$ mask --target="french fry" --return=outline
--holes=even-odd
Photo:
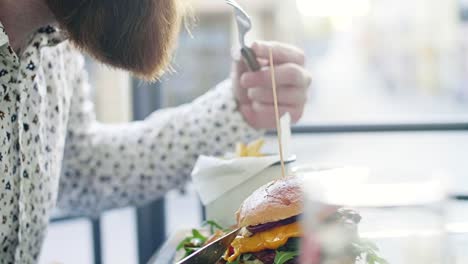
[[[247,156],[247,146],[243,143],[237,143],[236,148],[236,156],[239,157],[243,157]]]
[[[263,139],[259,139],[257,140],[252,142],[247,145],[243,143],[237,143],[236,148],[236,156],[239,157],[260,157],[264,156],[261,152],[261,150],[264,144],[264,140]]]
[[[247,149],[247,156],[254,157],[260,157],[264,155],[262,154],[261,153],[261,148],[262,148],[264,144],[264,140],[263,139],[259,139],[255,141],[248,144]]]

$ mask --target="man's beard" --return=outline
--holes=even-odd
[[[147,80],[153,80],[161,76],[169,65],[174,45],[179,31],[181,17],[176,0],[46,0],[49,7],[55,16],[61,28],[66,31],[70,39],[75,45],[95,58],[111,66],[131,71],[136,75]]]

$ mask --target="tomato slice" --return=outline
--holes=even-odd
[[[234,253],[234,248],[231,246],[229,246],[228,252],[228,256],[232,256]]]

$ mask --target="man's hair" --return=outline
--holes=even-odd
[[[48,5],[61,26],[65,29],[73,43],[100,61],[115,67],[130,70],[140,77],[150,80],[160,76],[169,65],[173,48],[179,31],[181,16],[177,0],[47,0]]]

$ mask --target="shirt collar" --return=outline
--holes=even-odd
[[[0,21],[0,47],[1,47],[7,44],[8,42],[9,44],[9,39],[4,28],[3,24]]]
[[[39,28],[32,36],[27,46],[34,45],[38,48],[41,48],[47,46],[54,46],[59,44],[67,39],[66,35],[60,30],[56,27],[50,25],[43,27]],[[0,20],[0,47],[2,47],[9,44],[9,38],[5,29],[3,25]]]

